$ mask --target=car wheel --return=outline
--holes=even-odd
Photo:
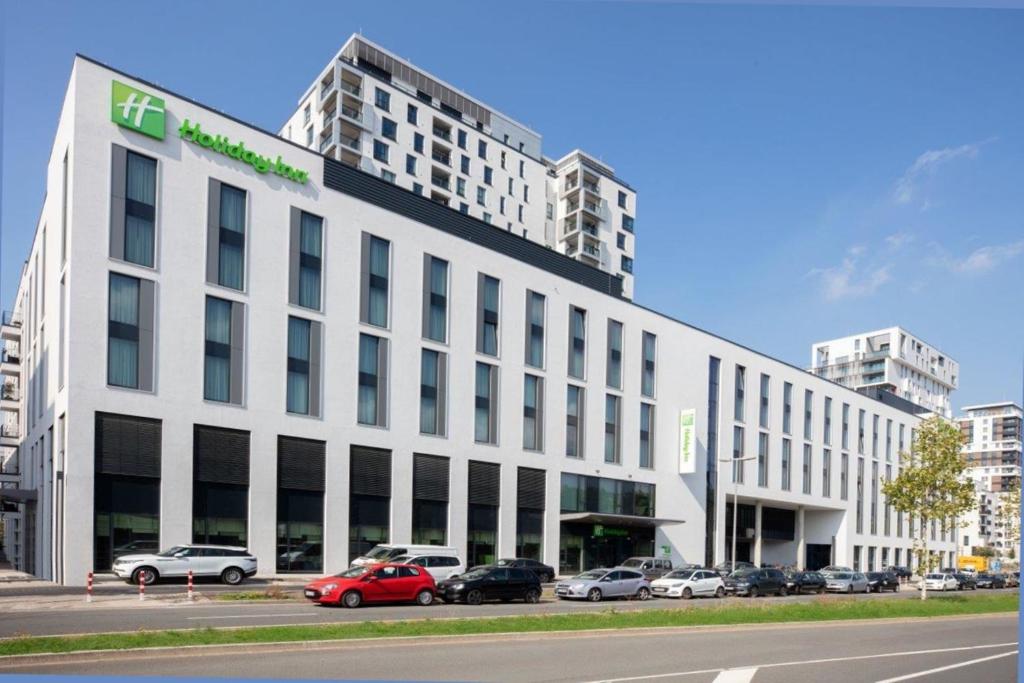
[[[149,585],[155,583],[158,578],[158,574],[156,570],[150,567],[138,567],[132,574],[131,579],[131,583],[138,585],[140,584]]]
[[[748,597],[753,598],[757,598],[759,594],[758,588],[755,586],[751,586],[749,589],[748,593]]]
[[[641,586],[638,590],[635,597],[640,601],[644,601],[648,600],[651,596],[651,592],[649,588],[645,586]]]
[[[788,590],[786,586],[781,586],[777,594],[781,597],[787,597],[788,595]]]
[[[800,595],[802,592],[802,587],[799,585],[795,585],[794,588],[793,593],[796,595]]]
[[[434,593],[428,589],[424,589],[419,592],[416,597],[416,601],[418,605],[423,606],[427,606],[431,605],[434,599]]]
[[[601,590],[598,588],[593,588],[588,591],[587,596],[588,601],[595,602],[600,602],[603,596]]]
[[[852,595],[853,593],[853,587],[852,582],[848,587],[846,593]]]
[[[682,592],[682,598],[686,599],[690,599],[694,596],[690,587],[685,587]]]
[[[724,587],[720,586],[716,589],[715,594],[714,594],[716,598],[724,598],[725,596],[725,591]]]
[[[526,593],[524,598],[526,603],[531,604],[536,604],[540,602],[541,591],[535,589],[529,589]]]
[[[234,567],[228,567],[222,572],[221,577],[222,582],[229,585],[237,585],[243,582],[245,576],[241,569]]]
[[[472,605],[480,605],[483,601],[483,595],[481,591],[477,589],[474,589],[469,591],[466,595],[466,600],[467,604]]]
[[[347,608],[356,608],[360,606],[362,602],[362,595],[357,591],[347,591],[342,597],[341,603]]]

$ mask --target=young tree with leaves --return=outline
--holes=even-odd
[[[997,511],[997,518],[1003,530],[1005,548],[1008,559],[1015,560],[1017,549],[1020,543],[1020,534],[1021,492],[1019,480],[1001,497]]]
[[[928,573],[936,562],[929,550],[929,522],[961,519],[976,504],[973,484],[964,475],[965,464],[961,451],[963,436],[958,428],[938,416],[933,416],[919,424],[910,452],[900,453],[900,471],[894,479],[883,482],[882,490],[888,502],[898,511],[917,517],[920,522],[914,528],[913,547],[922,575]],[[927,599],[927,591],[922,581],[921,600]]]

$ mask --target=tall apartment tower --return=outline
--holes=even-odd
[[[20,437],[22,431],[21,388],[21,313],[20,298],[15,311],[4,311],[0,333],[0,373],[2,377],[2,388],[0,392],[0,481],[0,511],[3,515],[3,546],[8,557],[21,557],[26,549],[24,534],[25,530],[23,508],[18,503],[27,501],[32,497],[29,493],[20,489],[21,478]],[[29,538],[28,547],[35,547]],[[22,280],[26,279],[23,271]]]
[[[1009,538],[1000,512],[1009,491],[1020,486],[1022,458],[1022,424],[1024,420],[1024,410],[1012,401],[965,407],[963,416],[957,419],[965,440],[963,451],[968,468],[967,472],[974,484],[978,499],[978,507],[967,516],[967,525],[961,532],[961,554],[973,554],[975,547],[991,548],[997,558],[1014,560],[1016,542]]]
[[[813,344],[811,373],[883,400],[887,393],[916,405],[924,412],[932,412],[947,418],[952,418],[950,395],[958,386],[959,364],[938,349],[898,326]]]
[[[361,36],[353,34],[299,100],[297,108],[278,133],[285,138],[461,212],[622,278],[624,296],[632,299],[636,192],[616,175],[610,166],[577,149],[557,160],[543,156],[541,135]]]

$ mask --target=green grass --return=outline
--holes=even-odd
[[[271,588],[264,591],[254,591],[213,594],[212,599],[220,601],[253,601],[276,600],[287,600],[296,598],[297,594],[284,591],[279,588]]]
[[[0,656],[97,650],[122,650],[146,647],[179,647],[199,645],[242,644],[371,638],[616,629],[887,618],[926,617],[1012,612],[1018,609],[1018,595],[1006,595],[936,597],[923,601],[913,599],[889,600],[820,599],[799,603],[774,603],[770,601],[732,601],[709,609],[653,609],[526,616],[379,622],[368,622],[222,629],[205,629],[46,637],[17,637],[0,641]]]

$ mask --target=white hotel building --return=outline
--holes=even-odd
[[[104,571],[119,552],[204,541],[246,545],[259,557],[261,573],[337,571],[376,542],[437,542],[457,547],[470,565],[506,556],[533,556],[567,573],[641,554],[666,555],[676,562],[716,563],[729,558],[734,494],[739,500],[737,557],[763,563],[870,568],[909,562],[908,520],[886,507],[879,482],[897,470],[898,451],[908,447],[919,418],[780,361],[630,302],[619,278],[514,231],[503,230],[396,184],[133,77],[79,56],[74,63],[49,161],[46,196],[4,339],[17,351],[14,430],[3,434],[16,466],[4,468],[5,545],[18,567],[66,584],[82,584],[89,570]],[[934,548],[952,561],[954,532],[938,528]],[[525,229],[541,231],[544,217],[531,214]],[[717,459],[752,458],[734,466]]]

